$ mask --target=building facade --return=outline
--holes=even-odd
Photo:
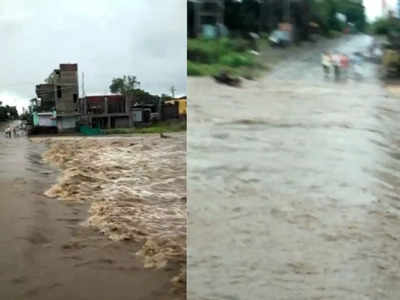
[[[108,129],[113,128],[125,128],[132,127],[135,122],[131,109],[131,102],[122,95],[98,95],[96,96],[87,96],[80,99],[81,124],[94,128]]]
[[[78,68],[78,64],[60,64],[59,69],[55,69],[48,77],[45,83],[36,86],[36,93],[39,100],[42,111],[55,112],[56,124],[59,132],[75,131],[79,118],[79,105],[78,101],[79,97]]]

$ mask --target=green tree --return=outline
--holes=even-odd
[[[115,93],[119,93],[125,96],[130,96],[134,98],[136,103],[143,104],[157,104],[159,100],[159,96],[152,94],[137,87],[141,84],[140,83],[135,76],[129,76],[125,75],[121,78],[114,78],[110,86],[110,92]]]
[[[310,0],[311,7],[311,12],[313,21],[317,22],[321,27],[324,32],[327,33],[331,30],[342,30],[344,25],[336,17],[337,13],[341,13],[345,15],[349,23],[354,23],[356,28],[360,31],[364,31],[366,28],[367,21],[366,23],[365,7],[361,3],[357,3],[349,0]]]
[[[126,95],[135,90],[140,83],[137,79],[136,76],[127,76],[125,75],[121,78],[114,78],[109,88],[112,93],[121,93],[122,95]]]
[[[15,106],[11,106],[7,105],[3,106],[0,104],[0,121],[4,121],[16,119],[18,118],[18,112]]]

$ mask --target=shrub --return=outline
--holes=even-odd
[[[192,62],[190,61],[188,61],[187,64],[187,69],[188,75],[193,76],[202,76],[206,74],[203,74],[202,69],[200,65]]]
[[[225,55],[220,58],[220,64],[225,65],[232,67],[250,66],[253,65],[253,61],[251,57],[247,55],[240,54],[234,53],[230,53],[226,55]]]

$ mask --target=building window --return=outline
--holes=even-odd
[[[57,86],[57,98],[61,98],[62,97],[62,93],[61,86]]]
[[[78,95],[77,94],[73,94],[73,99],[74,103],[77,103],[78,97]]]

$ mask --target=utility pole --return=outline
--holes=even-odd
[[[84,72],[82,72],[82,96],[85,97],[86,96],[85,93],[84,78]]]
[[[175,92],[176,90],[174,86],[173,85],[170,89],[172,97],[175,98]]]

